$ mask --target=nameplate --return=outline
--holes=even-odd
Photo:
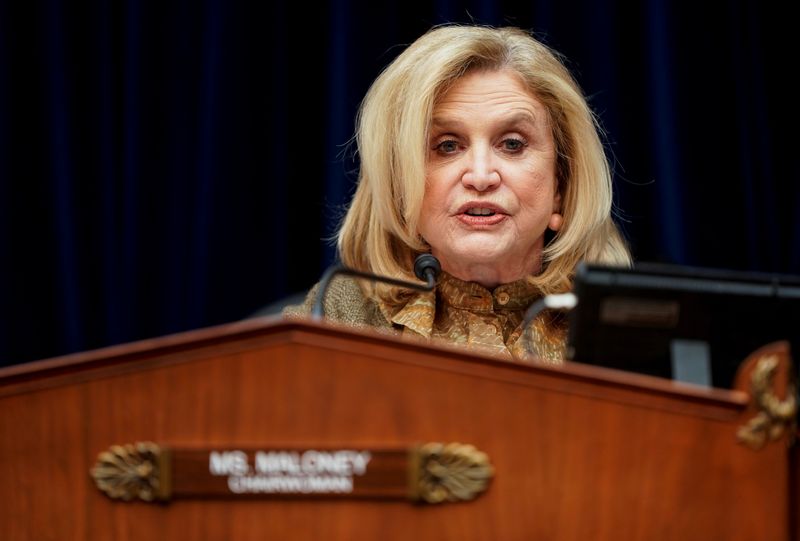
[[[90,473],[98,488],[111,498],[120,500],[167,501],[179,498],[354,498],[399,499],[429,503],[455,502],[474,499],[487,488],[494,472],[488,456],[471,445],[458,443],[428,443],[405,448],[323,447],[249,448],[232,447],[190,448],[173,447],[147,442],[115,445],[100,453]]]

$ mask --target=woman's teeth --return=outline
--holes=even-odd
[[[495,214],[495,212],[488,208],[471,208],[464,212],[468,215],[477,216],[491,216]]]

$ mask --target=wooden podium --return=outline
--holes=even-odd
[[[384,335],[307,322],[266,319],[248,321],[3,369],[0,373],[0,539],[117,540],[165,539],[488,540],[710,540],[796,540],[797,491],[793,415],[780,427],[773,415],[761,413],[749,391],[754,369],[740,376],[740,390],[701,389],[668,381],[577,364],[554,367],[525,365]],[[473,446],[487,455],[493,474],[486,490],[470,501],[437,504],[415,503],[396,498],[303,496],[175,498],[168,502],[120,501],[101,493],[90,473],[100,454],[113,445],[148,441],[173,448],[341,448],[400,449],[426,442],[456,442]],[[776,394],[761,400],[781,401],[786,395],[787,352],[780,349]]]

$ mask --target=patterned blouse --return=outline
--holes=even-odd
[[[381,313],[394,325],[402,327],[402,333],[443,340],[448,342],[485,350],[491,353],[520,360],[532,359],[530,352],[541,361],[558,365],[564,360],[566,331],[566,320],[561,314],[546,312],[535,318],[531,326],[530,346],[526,352],[525,340],[521,340],[522,330],[521,325],[527,308],[542,295],[525,279],[499,286],[491,291],[474,282],[465,282],[442,271],[435,293],[416,293],[401,308],[380,304]]]

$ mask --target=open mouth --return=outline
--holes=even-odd
[[[494,210],[487,208],[469,208],[464,213],[470,216],[492,216],[496,214]]]

